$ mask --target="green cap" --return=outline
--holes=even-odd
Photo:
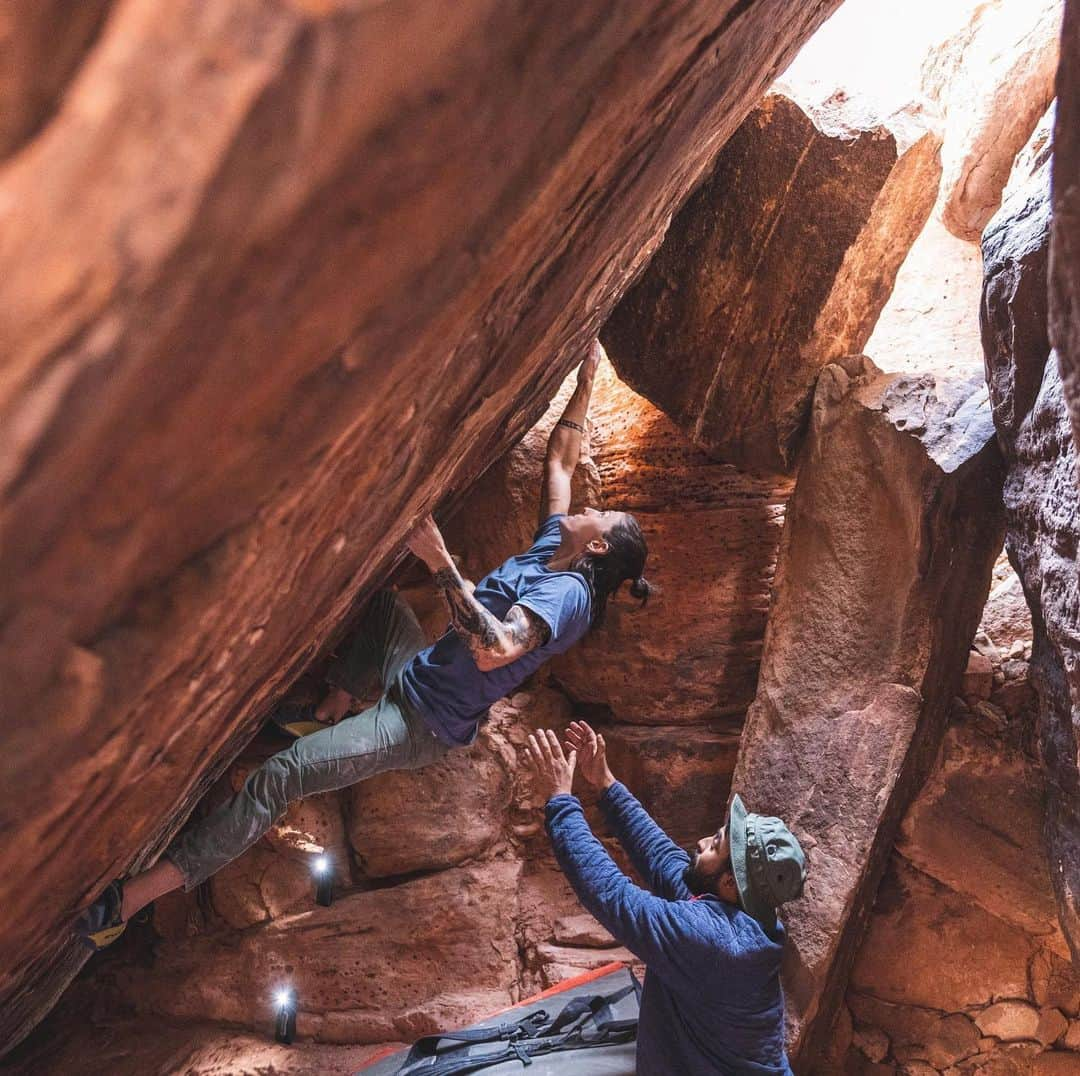
[[[732,869],[743,908],[771,932],[776,928],[776,908],[788,901],[798,898],[802,893],[807,873],[805,855],[797,839],[780,818],[749,813],[737,793],[732,799],[728,830]]]

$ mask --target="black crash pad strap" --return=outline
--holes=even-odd
[[[415,1043],[396,1075],[407,1076],[412,1072],[426,1076],[460,1076],[517,1058],[525,1067],[531,1063],[529,1058],[559,1051],[592,1048],[630,1041],[636,1036],[637,1020],[614,1021],[612,1007],[630,994],[640,992],[636,979],[631,974],[632,984],[610,994],[581,997],[571,999],[553,1019],[549,1019],[546,1010],[538,1010],[516,1022],[426,1036]],[[475,1043],[508,1041],[506,1049],[468,1057],[462,1051]],[[585,1029],[591,1022],[596,1029],[586,1036]]]

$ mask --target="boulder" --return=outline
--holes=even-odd
[[[1080,584],[1076,569],[1080,529],[1080,495],[1076,479],[1077,456],[1058,363],[1052,359],[1047,331],[1047,268],[1051,229],[1049,153],[1024,156],[1022,173],[1010,179],[1010,192],[983,235],[985,284],[981,312],[987,377],[997,430],[1008,468],[1004,491],[1006,514],[1006,547],[1032,613],[1034,639],[1029,676],[1038,698],[1038,736],[1047,794],[1046,836],[1060,920],[1075,959],[1080,958],[1080,774],[1078,770],[1076,729],[1080,713]]]
[[[992,1005],[975,1015],[975,1021],[984,1035],[993,1037],[1003,1041],[1018,1041],[1035,1039],[1040,1022],[1039,1010],[1024,1001],[1008,1000]]]
[[[1008,560],[1007,554],[1003,552],[995,565],[993,585],[983,613],[980,629],[1001,656],[1007,655],[1016,643],[1028,645],[1032,638],[1032,618],[1019,579]]]
[[[1014,161],[1054,96],[1054,77],[1058,61],[1062,0],[992,0],[974,7],[972,20],[929,58],[924,69],[923,90],[942,115],[944,141],[942,151],[942,221],[957,237],[976,241],[998,206]]]
[[[58,111],[0,170],[0,313],[5,361],[0,381],[0,647],[6,769],[0,800],[2,903],[19,927],[0,942],[0,1042],[11,1044],[46,1010],[82,959],[68,930],[74,913],[114,878],[154,856],[254,731],[269,704],[328,644],[354,601],[384,580],[417,518],[461,491],[530,426],[605,319],[674,211],[722,145],[838,0],[679,7],[654,1],[613,13],[606,4],[557,2],[522,10],[481,0],[403,6],[326,2],[177,4],[134,0],[113,6]],[[58,6],[19,3],[60,52]]]
[[[945,738],[938,766],[910,806],[902,824],[896,848],[915,867],[999,917],[1052,946],[1067,958],[1068,951],[1059,929],[1043,836],[1043,792],[1038,767],[1021,752],[965,724],[951,726]]]
[[[944,1014],[982,1008],[1004,998],[1026,998],[1028,994],[1028,966],[1037,946],[1027,933],[974,905],[966,895],[958,894],[911,867],[901,856],[894,856],[879,890],[876,904],[851,973],[850,1004],[856,1005],[855,997],[865,995],[884,1003],[934,1010]]]
[[[1049,325],[1050,337],[1057,353],[1065,397],[1070,411],[1074,441],[1080,450],[1080,4],[1075,0],[1065,0],[1060,63],[1057,74],[1057,105],[1053,138],[1056,167],[1053,192],[1053,218],[1051,242]]]
[[[904,811],[934,761],[952,698],[958,689],[1001,541],[1000,464],[984,389],[977,380],[949,381],[882,374],[866,359],[825,367],[816,389],[811,424],[785,525],[757,695],[747,715],[733,785],[753,811],[782,816],[806,844],[811,868],[804,896],[785,911],[790,935],[784,970],[792,1049],[796,1058],[813,1057],[842,996],[848,969]]]
[[[936,54],[972,20],[976,8],[987,0],[952,0],[945,4],[927,0],[912,0],[900,5],[881,4],[875,0],[848,0],[802,50],[774,87],[812,110],[815,116],[863,117],[866,128],[882,121],[901,131],[914,120],[945,133],[936,108],[922,97],[922,68],[930,55]],[[862,350],[884,371],[958,376],[983,368],[977,320],[972,315],[978,304],[982,276],[978,245],[955,237],[940,221],[940,198],[896,274],[894,287]],[[955,64],[944,67],[942,91],[956,72]]]
[[[967,663],[961,683],[961,693],[966,698],[972,697],[976,699],[990,699],[993,683],[993,665],[989,658],[973,649],[969,654]]]
[[[1036,1003],[1043,1007],[1055,1007],[1071,1017],[1080,1016],[1080,975],[1070,961],[1047,949],[1042,949],[1033,958],[1029,970],[1032,995]]]
[[[118,985],[127,1002],[139,1012],[186,1020],[214,1020],[265,1033],[273,1022],[273,991],[290,985],[297,999],[297,1033],[314,1041],[362,1043],[405,1041],[434,1030],[476,1020],[511,1003],[517,968],[514,917],[520,863],[495,860],[480,866],[457,868],[387,888],[341,894],[328,909],[316,905],[240,934],[231,931],[209,933],[162,948],[152,969],[129,965],[118,973]]]
[[[814,381],[823,365],[862,349],[891,290],[898,269],[931,210],[938,181],[937,139],[927,134],[906,148],[883,125],[824,133],[795,102],[775,94],[767,98],[725,146],[712,171],[671,223],[663,244],[641,278],[623,297],[601,337],[621,377],[664,410],[692,439],[712,455],[745,468],[778,471],[791,469],[803,433]]]
[[[1052,1045],[1065,1035],[1069,1027],[1069,1021],[1057,1008],[1040,1009],[1038,1025],[1033,1036],[1045,1046]]]
[[[896,1062],[907,1063],[921,1061],[942,1069],[976,1052],[980,1036],[978,1028],[969,1017],[961,1013],[945,1014],[913,1006],[882,1001],[872,995],[851,992],[849,1001],[856,1024],[864,1029],[855,1035],[864,1045],[859,1047],[873,1060],[882,1061],[889,1047]],[[883,1042],[887,1050],[880,1050]]]

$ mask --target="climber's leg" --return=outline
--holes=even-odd
[[[371,674],[377,674],[383,690],[387,689],[407,662],[428,644],[412,608],[395,592],[382,589],[371,598],[358,625],[342,642],[337,651],[337,656],[327,669],[326,679],[336,689],[358,696],[365,694]]]
[[[165,854],[181,873],[186,890],[200,883],[244,851],[268,830],[289,804],[305,796],[346,787],[383,771],[421,767],[436,760],[447,750],[421,719],[405,712],[393,696],[384,695],[375,706],[298,740],[287,750],[277,753],[252,773],[236,796],[206,817],[185,829]]]
[[[371,598],[359,622],[340,644],[326,674],[330,689],[319,704],[284,702],[275,711],[272,718],[285,731],[295,736],[303,736],[342,719],[353,704],[353,698],[369,695],[374,685],[373,677],[378,676],[382,691],[388,687],[408,661],[427,644],[424,634],[414,614],[405,601],[392,591],[382,590]]]
[[[399,704],[395,683],[402,668],[427,642],[411,608],[396,594],[385,590],[372,598],[357,631],[348,639],[334,668],[338,683],[359,687],[365,670],[376,670],[386,690],[377,704],[359,714],[302,737],[291,748],[270,758],[250,775],[240,791],[210,815],[186,827],[155,866],[121,883],[116,883],[82,915],[81,934],[99,934],[98,948],[120,934],[117,927],[154,899],[182,885],[188,890],[221,868],[255,842],[292,803],[303,796],[345,787],[376,773],[394,769],[417,768],[437,760],[447,750],[421,719],[405,712]]]

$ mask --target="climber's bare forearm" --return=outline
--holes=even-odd
[[[581,445],[593,384],[593,375],[589,373],[579,379],[574,391],[560,419],[551,432],[546,453],[546,465],[549,470],[556,469],[568,475],[572,475],[580,459]]]
[[[594,380],[603,351],[598,341],[594,340],[579,369],[575,388],[559,420],[550,434],[546,452],[543,482],[541,492],[539,518],[541,523],[552,514],[560,514],[569,511],[571,499],[571,479],[580,459],[582,441]]]

